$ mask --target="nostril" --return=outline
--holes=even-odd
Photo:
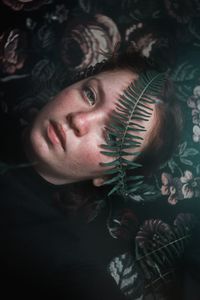
[[[70,114],[68,115],[67,115],[66,119],[69,126],[70,127],[72,127],[72,115]]]
[[[75,135],[80,136],[81,136],[81,133],[79,129],[77,128],[73,128],[75,133]]]
[[[66,117],[69,128],[71,128],[74,132],[76,136],[81,136],[81,131],[78,126],[77,123],[76,119],[75,121],[75,116],[72,114],[70,114]]]

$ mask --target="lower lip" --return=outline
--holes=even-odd
[[[60,144],[61,146],[61,143],[56,133],[52,124],[50,122],[47,128],[47,134],[50,141],[53,145],[57,145]]]

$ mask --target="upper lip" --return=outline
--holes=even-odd
[[[62,146],[65,151],[66,149],[66,134],[61,124],[55,121],[51,120],[50,122],[52,125],[58,138],[59,139]]]

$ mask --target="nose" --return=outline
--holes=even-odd
[[[100,125],[100,123],[102,120],[98,114],[96,114],[89,112],[77,112],[75,113],[70,113],[67,117],[68,122],[70,129],[71,127],[76,135],[77,136],[81,137],[83,136],[90,132],[91,129],[95,127]]]

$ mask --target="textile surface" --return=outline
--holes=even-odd
[[[200,58],[200,0],[156,0],[152,1],[136,0],[112,0],[108,1],[88,0],[67,1],[61,0],[2,0],[0,4],[0,101],[1,109],[6,113],[13,111],[19,113],[22,123],[28,122],[31,113],[52,99],[59,90],[64,82],[70,82],[74,75],[88,67],[102,61],[105,57],[110,55],[118,42],[129,42],[135,50],[157,62],[164,71],[170,71],[176,88],[176,96],[180,104],[183,114],[183,133],[178,147],[172,158],[155,173],[151,180],[158,194],[155,200],[144,204],[146,215],[139,207],[143,200],[139,195],[134,200],[138,209],[122,208],[113,209],[108,224],[109,232],[114,238],[122,236],[126,239],[134,236],[137,246],[133,251],[138,261],[143,261],[146,251],[155,252],[155,256],[149,256],[142,266],[136,264],[129,252],[113,259],[107,268],[125,294],[132,299],[154,299],[148,295],[156,285],[156,292],[159,288],[161,281],[169,282],[173,261],[161,262],[158,249],[162,248],[165,243],[174,245],[173,253],[181,253],[190,230],[193,226],[198,215],[200,196]],[[165,299],[159,293],[158,299]],[[167,245],[168,253],[172,250]],[[145,284],[147,292],[143,290]],[[155,259],[156,263],[151,262]]]

